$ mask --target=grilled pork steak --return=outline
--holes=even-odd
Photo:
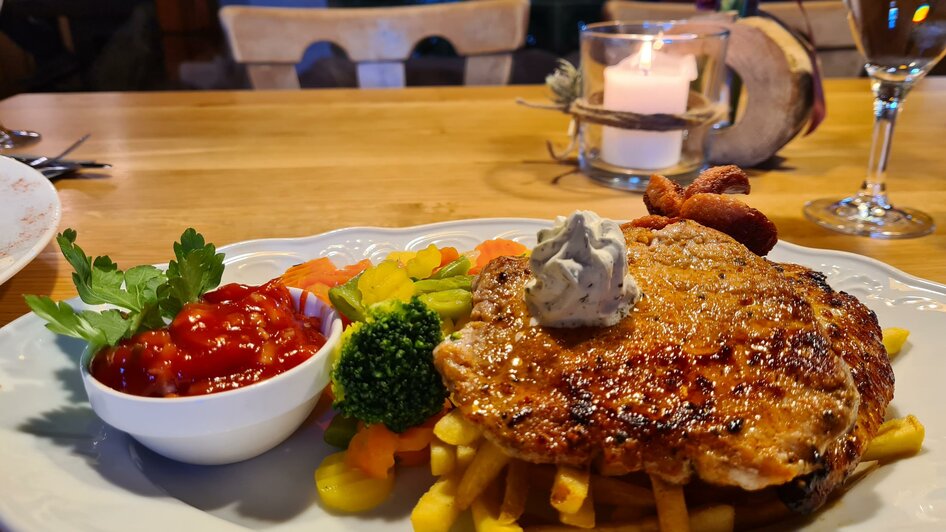
[[[659,229],[625,226],[629,267],[644,295],[628,317],[610,328],[551,329],[534,325],[523,300],[523,286],[530,276],[527,258],[500,258],[487,265],[475,284],[472,321],[460,331],[460,338],[444,341],[435,352],[435,361],[458,407],[470,419],[482,425],[488,438],[513,455],[532,462],[579,465],[592,464],[608,475],[642,470],[676,483],[686,482],[693,473],[708,483],[756,489],[804,478],[793,496],[808,501],[795,507],[811,509],[852,469],[877,426],[892,395],[893,381],[874,315],[852,297],[831,291],[819,273],[795,266],[780,266],[754,254],[728,236],[685,219]]]
[[[831,444],[822,456],[821,465],[814,473],[795,479],[780,490],[783,499],[789,507],[799,512],[808,513],[822,505],[832,490],[843,482],[859,463],[861,457],[883,421],[887,405],[893,399],[894,375],[881,340],[881,334],[875,314],[847,293],[833,291],[826,283],[824,275],[798,265],[786,264],[781,266],[798,291],[809,295],[808,300],[819,317],[817,322],[820,332],[832,342],[834,351],[840,354],[849,366],[860,397],[860,402],[855,426]]]

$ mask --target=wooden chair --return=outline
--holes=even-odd
[[[817,54],[822,65],[822,72],[827,77],[856,76],[863,71],[864,59],[857,50],[847,20],[847,12],[842,0],[816,0],[803,2],[811,24],[813,37]],[[698,14],[702,16],[713,15],[715,12],[699,11],[692,4],[675,4],[618,0],[611,0],[605,3],[605,13],[608,18],[614,20],[666,20],[690,18]],[[762,11],[772,16],[791,29],[803,35],[807,35],[808,28],[801,10],[796,2],[771,2],[761,4]]]
[[[825,77],[856,77],[864,72],[865,59],[856,48],[856,43],[848,22],[847,10],[841,0],[804,1],[804,7],[808,17],[815,46]],[[808,35],[808,26],[801,10],[796,2],[774,2],[761,4],[762,11],[774,17],[790,28],[803,35]]]
[[[707,10],[698,10],[693,3],[671,3],[619,0],[609,0],[604,5],[604,13],[606,18],[610,20],[632,21],[655,20],[672,20],[691,19],[695,16],[714,18],[718,16],[730,22],[734,16]]]
[[[235,61],[246,65],[253,87],[257,89],[297,89],[301,87],[294,66],[313,42],[329,41],[343,48],[356,66],[359,87],[404,87],[405,81],[404,62],[420,40],[434,36],[448,39],[458,54],[466,57],[464,83],[471,85],[496,85],[508,83],[512,65],[511,51],[523,46],[528,23],[529,0],[482,0],[473,2],[384,8],[339,8],[321,9],[226,6],[219,11]]]

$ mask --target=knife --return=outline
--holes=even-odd
[[[102,163],[92,160],[80,160],[63,159],[55,161],[57,164],[74,165],[84,168],[111,168],[113,165],[106,163]],[[40,156],[21,154],[3,154],[6,156],[23,163],[27,164],[39,158]]]

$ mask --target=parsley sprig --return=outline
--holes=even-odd
[[[65,302],[55,302],[47,296],[26,295],[25,299],[29,307],[38,315],[47,321],[46,327],[55,333],[83,339],[96,349],[114,344],[139,332],[162,328],[188,303],[197,301],[201,295],[219,285],[224,270],[222,253],[217,253],[214,245],[205,242],[204,237],[189,227],[174,245],[175,260],[171,260],[166,271],[149,265],[136,266],[124,272],[107,256],[90,257],[75,243],[77,235],[74,229],[67,229],[57,236],[57,242],[64,256],[74,270],[72,278],[81,300],[90,305],[106,304],[119,308],[100,311],[86,310],[76,311]]]

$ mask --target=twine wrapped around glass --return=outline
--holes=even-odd
[[[651,174],[659,173],[685,185],[706,167],[706,150],[712,128],[728,117],[727,96],[723,90],[726,73],[725,54],[729,31],[722,26],[696,21],[675,21],[632,24],[618,22],[589,25],[581,34],[581,96],[571,102],[569,111],[579,123],[579,165],[583,173],[604,185],[631,190],[644,190]]]

